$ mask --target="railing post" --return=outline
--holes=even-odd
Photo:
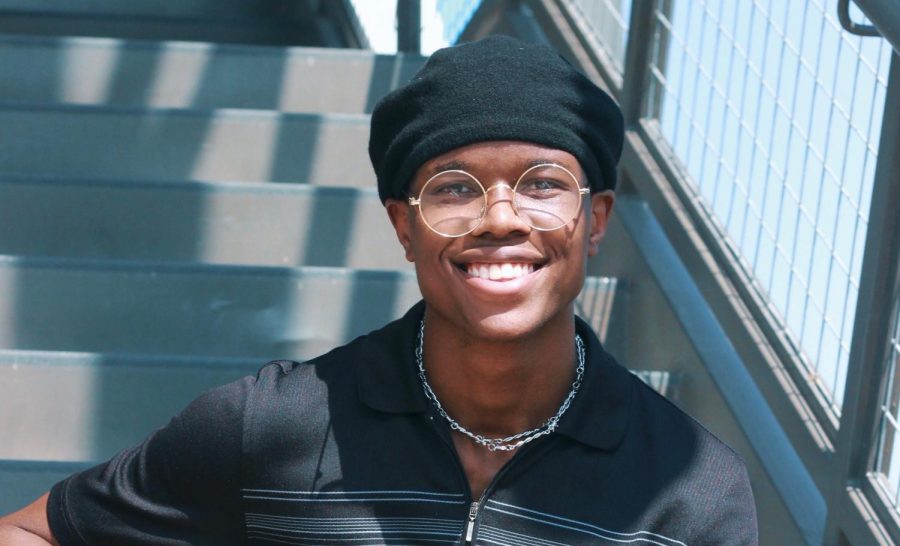
[[[421,50],[421,9],[420,0],[398,0],[396,13],[397,25],[397,48],[398,52],[412,53],[419,54]]]
[[[825,492],[829,511],[825,545],[836,545],[839,528],[855,545],[852,523],[853,507],[846,492],[848,487],[867,489],[865,485],[878,440],[880,416],[887,364],[886,351],[891,334],[887,329],[892,319],[893,305],[897,295],[894,291],[900,275],[900,182],[900,156],[897,152],[900,141],[900,55],[894,53],[891,63],[866,239],[842,411],[835,452],[835,468],[831,491]]]
[[[655,8],[656,0],[633,0],[629,25],[629,33],[626,46],[622,88],[620,103],[624,116],[626,127],[635,123],[640,119],[647,90],[648,76],[648,66],[652,50],[652,32],[655,19]]]

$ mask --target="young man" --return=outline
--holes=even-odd
[[[62,544],[645,544],[650,545],[757,544],[754,504],[744,464],[734,452],[622,368],[603,350],[590,327],[574,316],[573,302],[583,285],[588,257],[597,253],[613,204],[616,167],[623,138],[622,116],[610,98],[550,50],[499,37],[437,52],[409,85],[383,98],[373,113],[370,151],[382,199],[408,259],[414,262],[423,300],[398,321],[307,363],[272,362],[255,376],[206,393],[147,441],[100,466],[63,481],[33,505],[8,517],[2,543],[14,544],[13,536]]]

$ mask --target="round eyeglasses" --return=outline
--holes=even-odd
[[[487,192],[504,187],[509,188],[508,184],[503,183],[495,185],[488,190],[470,173],[460,170],[447,170],[434,175],[426,181],[417,198],[411,197],[407,200],[411,206],[417,206],[424,222],[433,232],[446,237],[460,237],[472,232],[482,223],[487,210]],[[517,215],[534,229],[544,231],[559,229],[574,219],[580,213],[582,197],[590,194],[590,188],[582,188],[571,171],[557,164],[540,164],[527,169],[518,179],[512,189],[513,195],[512,206]]]

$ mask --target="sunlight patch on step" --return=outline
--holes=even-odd
[[[205,136],[201,140],[192,171],[192,178],[199,180],[236,181],[270,181],[277,151],[276,141],[283,121],[280,116],[266,115],[236,115],[234,110],[219,110],[209,121]]]
[[[62,70],[59,100],[63,102],[86,104],[105,104],[109,98],[114,75],[119,63],[122,41],[113,39],[96,39],[87,43],[83,40],[75,41],[66,41],[61,69]]]
[[[96,367],[84,366],[75,373],[62,373],[60,367],[47,361],[35,361],[35,357],[26,354],[20,363],[14,359],[3,362],[0,368],[0,428],[3,432],[4,441],[0,443],[0,459],[71,460],[75,458],[89,461],[94,455],[94,445],[98,396],[97,390],[98,376]]]
[[[303,264],[302,253],[310,233],[305,227],[305,222],[313,213],[312,206],[316,202],[309,200],[286,199],[283,194],[275,193],[252,200],[242,199],[242,194],[235,192],[210,192],[204,195],[198,215],[199,226],[196,247],[201,261],[208,263],[226,263],[259,264],[294,267]],[[322,233],[312,233],[313,237],[323,237]]]
[[[154,107],[191,107],[194,103],[209,60],[211,47],[207,44],[195,44],[188,48],[182,43],[164,43],[150,92],[148,96],[148,105]]]

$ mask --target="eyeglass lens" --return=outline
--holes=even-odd
[[[520,218],[537,230],[552,230],[562,227],[574,218],[580,209],[581,199],[580,187],[571,173],[560,166],[548,164],[532,167],[520,176],[514,188],[513,206]],[[485,213],[488,201],[485,190],[476,178],[465,171],[453,170],[440,173],[431,178],[422,189],[420,195],[420,211],[424,220],[432,230],[447,236],[459,236],[471,232],[480,224]]]

